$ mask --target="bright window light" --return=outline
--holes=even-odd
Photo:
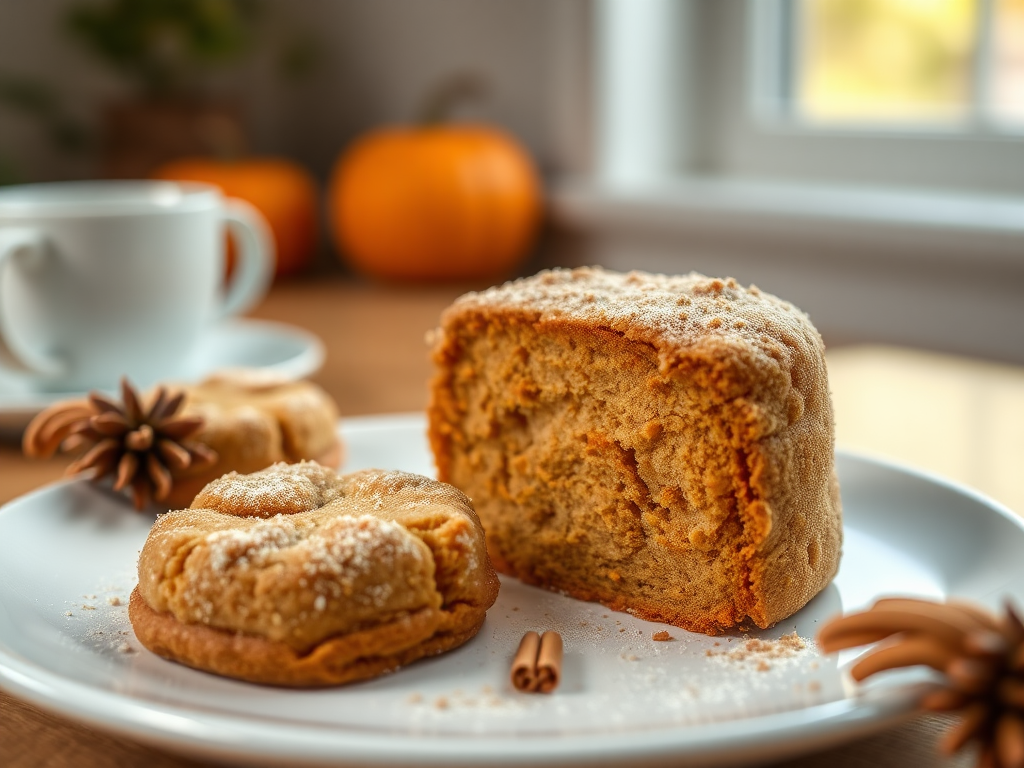
[[[996,5],[992,74],[992,102],[995,120],[1024,125],[1024,0],[1000,0]]]
[[[995,129],[1024,126],[1024,0],[794,0],[780,5],[789,19],[775,27],[790,38],[782,47],[792,58],[787,68],[794,116],[811,124],[836,125],[862,124],[879,127],[912,124],[951,127],[966,125]]]

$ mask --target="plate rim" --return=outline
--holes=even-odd
[[[474,765],[484,761],[495,766],[530,765],[608,764],[625,759],[650,761],[692,759],[707,765],[736,761],[738,754],[756,750],[758,760],[780,759],[826,747],[888,728],[913,715],[914,688],[889,689],[885,697],[862,693],[850,698],[776,713],[705,723],[696,728],[661,726],[647,730],[569,737],[557,734],[487,736],[477,739],[465,735],[365,733],[311,724],[282,722],[270,727],[261,721],[255,724],[245,716],[206,712],[179,705],[144,701],[68,679],[17,655],[0,640],[0,688],[35,706],[107,732],[112,732],[176,753],[226,760],[256,757],[295,764],[374,765]],[[1005,505],[966,485],[925,470],[882,457],[840,448],[836,456],[909,476],[969,498],[1024,531],[1024,520]],[[338,424],[341,432],[424,427],[427,421],[421,411],[346,417]],[[81,481],[68,479],[45,485],[0,507],[0,515],[35,497],[56,492],[60,486]]]
[[[913,702],[922,689],[919,685],[889,691],[888,697],[860,696],[778,713],[700,724],[697,738],[685,726],[607,734],[590,734],[570,740],[558,734],[454,736],[442,734],[373,734],[333,730],[327,725],[284,724],[272,729],[247,723],[245,717],[231,717],[173,705],[142,702],[60,677],[32,663],[15,660],[15,668],[8,666],[11,657],[0,647],[0,682],[5,690],[38,707],[99,729],[180,754],[227,760],[257,757],[297,765],[477,766],[483,762],[493,766],[552,765],[611,765],[628,757],[631,761],[700,760],[702,765],[736,763],[737,753],[755,751],[759,760],[779,759],[840,743],[880,731],[914,715]],[[810,710],[820,715],[810,722],[799,722]],[[48,697],[44,691],[48,686],[56,689]],[[381,749],[381,739],[389,739],[386,749]]]

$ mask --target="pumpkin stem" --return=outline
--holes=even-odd
[[[478,101],[486,95],[487,89],[484,80],[474,73],[464,72],[450,76],[428,92],[419,109],[416,123],[421,126],[433,126],[447,122],[456,106],[466,102]]]

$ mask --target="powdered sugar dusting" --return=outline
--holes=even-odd
[[[211,569],[218,573],[224,573],[231,567],[245,568],[250,566],[259,567],[265,566],[270,555],[295,545],[299,540],[299,534],[293,521],[282,515],[278,515],[266,521],[258,523],[247,530],[231,530],[217,531],[208,535],[205,540],[210,552],[209,561]]]
[[[595,268],[546,270],[534,276],[462,296],[446,311],[442,326],[454,315],[479,309],[513,311],[529,314],[542,322],[566,319],[611,328],[631,338],[663,346],[684,347],[703,336],[738,337],[759,348],[773,347],[772,339],[781,336],[791,339],[802,336],[818,346],[821,342],[805,314],[789,303],[761,291],[754,286],[745,288],[732,279],[710,278],[697,273],[675,276],[634,272],[622,274]]]
[[[394,511],[406,511],[433,505],[444,505],[460,509],[471,509],[471,502],[462,492],[453,486],[435,481],[424,476],[398,471],[366,470],[346,476],[347,485],[345,495],[374,510],[380,510],[386,507]]]
[[[340,480],[334,472],[314,462],[302,462],[298,464],[277,463],[262,471],[244,475],[231,472],[208,484],[197,496],[191,505],[191,509],[213,509],[224,513],[250,517],[267,517],[277,514],[292,514],[319,508],[341,495]]]
[[[245,571],[268,569],[288,557],[302,564],[306,584],[319,594],[314,601],[314,610],[325,611],[328,598],[350,597],[362,603],[382,606],[395,589],[388,583],[363,585],[361,591],[356,592],[356,581],[376,567],[394,567],[400,557],[422,561],[426,555],[415,538],[400,525],[368,515],[338,518],[318,527],[294,516],[277,515],[257,522],[247,529],[217,531],[207,535],[205,543],[209,550],[209,572],[202,568],[191,575],[192,601],[203,603],[213,586],[211,578],[225,585]]]
[[[353,518],[340,518],[320,529],[304,543],[304,570],[313,580],[313,589],[318,592],[317,605],[321,597],[353,597],[359,602],[379,607],[384,605],[395,589],[392,584],[385,582],[364,585],[359,593],[354,592],[356,580],[382,564],[393,566],[401,558],[420,560],[424,558],[423,550],[417,546],[417,540],[399,524],[381,520],[371,516],[362,516]]]

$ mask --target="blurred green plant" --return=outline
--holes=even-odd
[[[80,5],[71,9],[67,21],[71,32],[104,61],[139,87],[143,95],[154,98],[190,96],[194,95],[203,77],[213,70],[237,61],[249,51],[259,8],[257,0],[109,0],[101,4]]]
[[[323,50],[316,38],[309,34],[300,33],[292,37],[283,47],[278,57],[278,65],[281,73],[285,79],[292,81],[298,81],[310,75],[320,67],[323,59]]]
[[[239,61],[252,51],[257,42],[259,20],[262,14],[263,0],[106,0],[72,7],[67,17],[67,25],[73,35],[101,59],[136,85],[142,95],[149,98],[190,98],[200,94],[204,80],[211,72]],[[322,49],[314,35],[300,33],[283,42],[276,56],[279,71],[285,79],[296,80],[309,75],[320,64]]]
[[[0,73],[0,105],[35,122],[53,146],[62,151],[70,153],[82,150],[89,146],[92,137],[84,125],[69,115],[64,109],[56,92],[48,86],[33,79]],[[24,180],[14,159],[0,152],[0,185],[18,183]]]

